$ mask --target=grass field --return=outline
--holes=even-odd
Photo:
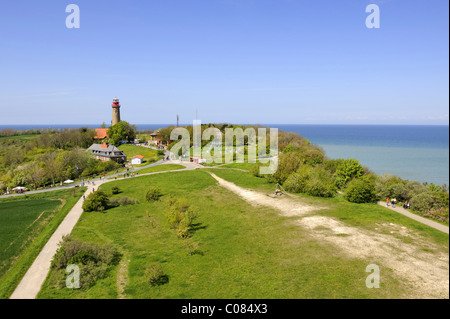
[[[81,189],[57,191],[17,197],[6,199],[0,199],[0,298],[7,298],[13,291],[41,249],[45,244],[51,235],[82,194]]]
[[[143,162],[144,160],[143,164],[138,165],[134,165],[137,167],[147,165],[151,163],[152,161],[156,161],[162,158],[162,156],[158,156],[157,154],[157,150],[152,149],[140,146],[138,146],[127,144],[123,144],[119,146],[119,149],[123,151],[127,157],[127,160],[130,161],[133,156],[137,155],[141,155],[144,157]]]
[[[382,289],[367,289],[364,283],[367,275],[365,268],[370,262],[364,258],[350,258],[338,253],[333,247],[310,237],[297,226],[292,217],[283,217],[270,208],[252,206],[233,193],[217,185],[215,180],[204,170],[171,172],[117,181],[122,192],[115,197],[127,196],[138,199],[140,203],[110,209],[102,213],[98,212],[84,213],[72,233],[75,238],[88,242],[113,245],[123,254],[121,264],[110,270],[107,276],[87,290],[75,290],[56,288],[54,272],[49,275],[38,298],[116,298],[121,295],[127,298],[398,298],[405,292],[405,287],[388,270],[383,273]],[[305,197],[305,201],[331,206],[320,214],[330,214],[359,227],[367,227],[376,222],[393,221],[414,227],[448,250],[448,238],[404,218],[384,211],[382,206],[372,212],[372,206],[348,204],[341,210],[341,199],[322,200]],[[169,194],[186,198],[199,216],[191,241],[198,243],[201,254],[189,255],[182,239],[178,239],[173,230],[169,228],[164,212]],[[236,170],[226,169],[211,169],[214,173],[243,186],[256,188],[261,191],[269,191],[272,187],[263,180]],[[169,279],[168,283],[154,287],[145,282],[144,275],[146,269],[150,263],[160,264]],[[145,202],[145,193],[148,187],[158,185],[164,193],[160,201],[152,203]],[[104,190],[109,192],[114,183],[103,185]],[[123,292],[119,287],[118,282],[125,282]]]
[[[155,166],[154,166],[140,170],[138,172],[139,174],[143,174],[147,173],[163,171],[176,170],[185,168],[185,166],[178,164],[163,164]]]
[[[32,134],[28,135],[24,135],[8,136],[0,136],[0,141],[5,140],[14,140],[27,141],[38,137],[41,134]]]

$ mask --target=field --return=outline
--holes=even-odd
[[[185,166],[177,164],[163,164],[155,166],[154,166],[140,170],[137,172],[140,174],[150,173],[155,172],[172,170],[176,170],[185,168]]]
[[[296,217],[281,216],[273,208],[252,205],[233,193],[219,186],[206,170],[171,172],[117,181],[122,192],[115,197],[127,196],[139,200],[139,204],[116,207],[103,212],[84,213],[72,233],[75,238],[88,242],[111,244],[123,254],[120,264],[111,268],[106,277],[99,280],[89,289],[72,290],[57,288],[55,272],[50,273],[38,298],[398,298],[414,295],[414,290],[399,280],[393,273],[392,269],[386,268],[379,289],[368,289],[365,285],[366,267],[372,260],[366,256],[349,256],[342,254],[326,241],[318,240],[298,226]],[[341,199],[321,200],[315,198],[301,197],[302,201],[324,207],[318,214],[337,218],[353,226],[370,229],[374,224],[393,222],[411,227],[438,247],[436,253],[448,251],[448,236],[429,229],[404,217],[388,212],[381,207],[343,203]],[[186,247],[186,239],[179,239],[169,227],[164,213],[169,195],[186,198],[199,215],[191,241],[198,245],[198,254],[190,255]],[[267,193],[271,192],[271,186],[245,172],[229,169],[207,169],[228,180]],[[161,286],[152,287],[146,282],[144,275],[148,265],[153,263],[160,264],[169,281]],[[146,190],[155,184],[161,188],[163,195],[160,201],[150,203],[145,201]],[[114,183],[108,183],[102,186],[105,191],[109,192]],[[394,235],[406,243],[410,239],[400,235]]]
[[[7,199],[0,199],[0,298],[7,298],[12,292],[22,277],[50,236],[81,195],[81,191],[76,189],[70,190],[57,191],[39,194],[16,197]]]
[[[133,156],[137,155],[141,155],[144,157],[143,162],[144,160],[143,164],[138,165],[134,165],[137,167],[147,165],[158,160],[163,157],[157,154],[157,150],[152,149],[140,146],[138,146],[127,144],[123,144],[119,146],[119,149],[123,151],[127,157],[127,160],[130,161]]]

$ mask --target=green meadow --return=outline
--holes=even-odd
[[[82,194],[82,189],[76,189],[49,192],[38,194],[21,196],[3,199],[0,199],[0,298],[6,298],[10,295],[51,235]]]
[[[184,169],[185,167],[185,166],[178,164],[163,164],[155,166],[154,166],[137,171],[139,174],[143,174],[155,172],[166,171],[173,170]]]
[[[104,184],[102,189],[111,194],[111,187],[117,184],[122,192],[111,197],[125,196],[139,200],[137,204],[116,207],[100,212],[84,212],[71,235],[85,242],[101,244],[110,244],[122,254],[120,264],[109,267],[106,276],[87,289],[77,289],[59,288],[57,272],[51,271],[38,297],[43,298],[264,298],[401,298],[406,292],[406,288],[388,271],[384,273],[380,289],[368,289],[365,285],[367,260],[344,256],[332,247],[313,238],[296,225],[294,217],[283,217],[271,208],[252,206],[235,194],[219,186],[206,170],[195,170],[151,175]],[[433,241],[448,249],[448,238],[430,230],[420,230],[420,226],[400,216],[386,213],[383,207],[370,213],[374,207],[348,203],[343,210],[340,198],[326,200],[304,197],[304,201],[329,207],[318,213],[334,216],[351,224],[368,228],[375,222],[391,221],[412,226],[425,234]],[[174,230],[169,227],[165,212],[170,195],[185,198],[198,215],[194,225],[192,237],[188,239],[177,238]],[[269,193],[274,186],[247,173],[233,169],[208,169],[220,176],[239,185]],[[150,286],[145,277],[146,269],[152,264],[160,265],[169,280],[164,285]],[[159,186],[163,195],[158,202],[145,201],[146,190],[151,186]],[[186,243],[197,245],[196,254],[190,254]]]
[[[137,146],[129,144],[123,144],[119,146],[119,149],[124,152],[127,157],[127,160],[131,161],[131,158],[137,155],[141,155],[144,157],[143,162],[144,160],[143,164],[135,165],[137,167],[147,165],[160,159],[163,156],[158,155],[156,150],[140,146]]]

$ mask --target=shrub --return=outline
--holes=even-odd
[[[251,169],[250,168],[250,172],[253,176],[258,177],[264,177],[262,176],[261,176],[260,171],[261,163],[256,163],[258,164],[253,165]]]
[[[424,213],[428,211],[432,208],[434,200],[433,194],[430,192],[426,191],[420,193],[416,195],[410,199],[411,208],[420,213]]]
[[[301,166],[296,172],[290,175],[289,176],[283,185],[286,190],[289,191],[296,193],[302,193],[306,192],[306,185],[308,181],[311,177],[311,174],[312,168],[308,166]]]
[[[167,208],[165,213],[170,227],[176,230],[177,238],[189,238],[192,232],[193,223],[198,217],[197,213],[191,208],[187,200],[182,198],[169,197]]]
[[[163,270],[159,264],[152,264],[146,269],[145,276],[145,280],[152,286],[157,286],[162,285],[168,282],[168,276],[164,274]]]
[[[321,179],[317,177],[314,177],[307,181],[307,182],[305,186],[305,191],[308,195],[320,197],[332,197],[334,196],[336,192],[336,188],[334,184],[327,181],[323,179]]]
[[[341,160],[338,164],[336,168],[336,173],[337,177],[336,181],[339,188],[347,184],[351,179],[359,177],[363,175],[364,169],[362,165],[360,164],[358,160],[354,159],[344,159],[346,160]]]
[[[435,219],[439,221],[446,222],[448,225],[449,221],[449,208],[447,207],[443,207],[439,208],[434,208],[429,211],[425,213],[423,213],[423,216],[428,217]]]
[[[389,189],[389,197],[393,197],[401,201],[407,200],[409,198],[408,195],[408,190],[405,185],[406,184],[400,183],[399,183],[392,185]]]
[[[349,183],[346,190],[345,197],[349,202],[358,203],[368,203],[372,202],[376,200],[375,184],[372,180],[366,179],[355,179]]]
[[[95,244],[87,243],[72,239],[71,237],[65,236],[60,244],[58,249],[51,262],[51,267],[64,274],[67,266],[71,264],[74,264],[78,266],[80,270],[80,288],[86,288],[94,284],[97,279],[104,278],[110,265],[116,265],[120,258],[120,254],[112,246],[108,245],[100,246]],[[58,285],[62,287],[65,285],[65,281],[66,275],[58,276],[57,275]]]
[[[111,189],[112,194],[119,194],[121,191],[119,187],[120,186],[114,185]]]
[[[273,174],[273,178],[278,182],[283,184],[290,174],[294,172],[298,169],[302,162],[301,158],[297,152],[290,152],[282,154],[279,155],[278,166],[277,171]]]
[[[102,190],[98,190],[89,195],[83,203],[82,207],[85,212],[96,211],[102,211],[108,207],[109,202],[109,198],[107,194],[103,191]]]
[[[149,201],[155,201],[159,200],[159,199],[162,195],[160,188],[156,186],[153,186],[149,188],[146,194],[146,200]]]
[[[111,198],[108,205],[118,207],[116,206],[121,206],[137,204],[140,202],[136,199],[127,197],[128,196],[122,196],[124,197],[116,198]]]

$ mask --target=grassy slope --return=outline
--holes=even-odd
[[[185,168],[185,166],[177,164],[164,164],[160,165],[154,166],[147,168],[143,169],[138,171],[139,174],[143,174],[147,173],[163,171],[174,170],[181,169]]]
[[[344,222],[350,225],[372,230],[377,227],[379,223],[396,223],[414,229],[423,236],[443,246],[443,249],[448,250],[449,239],[448,235],[386,208],[375,204],[356,204],[346,201],[343,197],[339,195],[334,198],[319,198],[302,194],[292,194],[295,196],[302,199],[302,201],[319,206],[325,206],[330,208],[319,212],[323,215],[335,217]],[[275,185],[266,182],[264,178],[258,178],[249,173],[230,169],[210,169],[216,175],[243,187],[252,188],[269,193],[273,193]],[[407,241],[406,237],[400,239]]]
[[[84,213],[73,231],[75,237],[88,242],[111,243],[123,253],[123,260],[128,262],[128,284],[124,292],[128,298],[391,298],[401,296],[403,291],[399,282],[386,272],[380,289],[366,289],[365,284],[367,260],[350,259],[339,254],[331,247],[310,238],[293,223],[293,218],[282,217],[271,209],[251,206],[234,194],[218,186],[213,178],[204,170],[171,172],[118,181],[123,192],[117,196],[126,196],[139,199],[140,204],[114,208],[104,212]],[[164,214],[165,201],[168,194],[187,198],[199,214],[197,229],[192,239],[199,244],[203,255],[189,256],[182,242],[168,226]],[[117,298],[117,267],[111,270],[106,278],[100,280],[88,290],[55,289],[53,273],[48,277],[39,298]],[[169,277],[169,283],[158,287],[151,287],[143,281],[145,269],[151,263],[159,263]],[[215,173],[236,183],[249,187],[253,185],[260,189],[271,189],[270,185],[259,184],[261,180],[235,171],[216,169]],[[144,201],[145,191],[151,185],[158,185],[164,194],[160,202],[148,203]],[[352,212],[338,212],[350,216],[350,221],[356,223],[355,217],[351,217]],[[103,190],[109,191],[113,184],[104,184]]]
[[[15,248],[14,254],[6,256],[2,254],[2,264],[9,265],[3,258],[8,257],[14,260],[13,265],[4,273],[6,269],[2,270],[2,276],[0,279],[0,299],[8,298],[12,293],[45,244],[64,218],[81,196],[85,188],[72,192],[68,190],[57,191],[33,195],[28,195],[25,200],[24,197],[17,197],[9,199],[0,199],[0,205],[1,215],[21,214],[24,218],[2,216],[1,226],[13,229],[18,239],[13,246],[7,250]],[[3,241],[6,240],[10,242],[12,233],[1,231],[2,246],[7,245]],[[34,220],[33,217],[40,214],[44,210],[51,210],[44,212],[38,222],[28,229],[26,227]],[[2,208],[11,207],[11,204],[16,205],[16,203],[21,210],[4,210]],[[21,230],[25,230],[28,237],[20,235]],[[54,202],[62,204],[57,207],[54,206]]]
[[[119,149],[123,151],[127,157],[127,160],[130,161],[132,157],[136,155],[140,155],[144,156],[144,163],[139,165],[136,165],[137,167],[150,164],[151,159],[152,160],[157,161],[162,156],[158,156],[156,150],[147,148],[141,146],[137,146],[128,144],[123,144],[119,146]]]

